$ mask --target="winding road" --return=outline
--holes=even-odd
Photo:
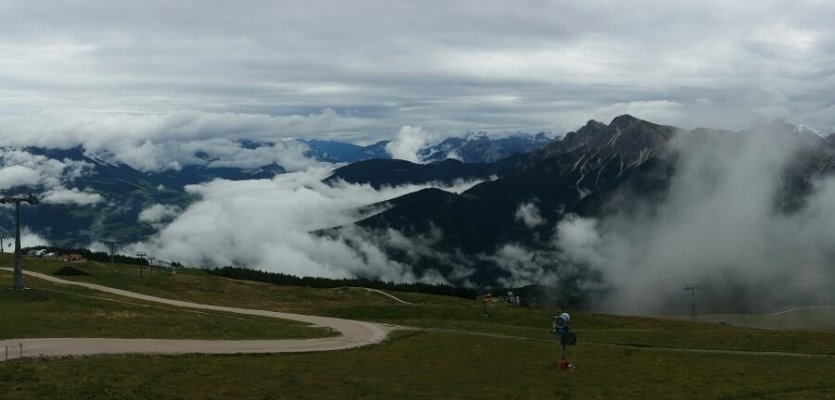
[[[253,309],[209,305],[156,297],[90,283],[70,281],[39,273],[24,270],[26,275],[60,284],[78,286],[130,298],[185,308],[217,311],[298,321],[308,323],[315,327],[325,327],[337,331],[342,335],[334,337],[307,339],[264,340],[178,340],[156,339],[80,338],[58,338],[12,339],[0,340],[0,361],[23,357],[49,357],[136,353],[149,354],[217,354],[274,353],[328,351],[354,348],[379,343],[385,339],[392,328],[382,324],[336,318],[322,317]],[[10,271],[10,267],[0,269]]]

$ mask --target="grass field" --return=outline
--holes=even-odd
[[[547,333],[554,310],[515,308],[499,304],[489,308],[489,317],[482,317],[480,303],[463,299],[415,294],[396,294],[415,305],[398,304],[387,297],[359,289],[313,289],[228,280],[190,270],[174,275],[157,271],[140,279],[135,267],[117,267],[115,272],[93,264],[77,266],[91,275],[73,278],[165,297],[225,305],[335,316],[434,329],[430,331],[398,331],[384,344],[355,350],[302,354],[218,356],[127,356],[15,361],[0,364],[0,398],[17,399],[40,398],[195,398],[331,399],[336,398],[400,399],[532,399],[661,398],[666,399],[797,398],[820,399],[835,398],[835,331],[786,331],[743,328],[725,324],[602,315],[574,312],[571,318],[580,339],[570,356],[580,367],[567,373],[556,369],[557,347]],[[28,314],[42,318],[23,333],[45,335],[62,327],[46,323],[53,307],[88,326],[103,325],[108,315],[89,311],[102,307],[136,307],[145,314],[142,326],[171,317],[170,331],[154,330],[153,337],[187,337],[187,329],[178,330],[174,325],[199,323],[187,311],[113,302],[114,296],[49,285],[27,277],[31,292],[58,296]],[[237,316],[216,316],[217,321],[204,330],[205,336],[259,337],[269,329],[259,330],[260,320],[244,330]],[[7,310],[33,306],[21,299],[26,292],[0,291],[0,316],[5,319]],[[26,259],[26,268],[48,273],[65,264]],[[734,354],[715,351],[788,352],[796,355]],[[0,332],[4,337],[18,336],[16,328],[3,323]],[[114,337],[131,331],[110,330]]]
[[[0,391],[9,399],[51,398],[194,399],[447,399],[527,399],[550,398],[578,399],[617,398],[652,399],[793,398],[824,399],[835,397],[834,360],[790,357],[722,355],[602,347],[582,344],[575,349],[578,368],[569,372],[558,371],[555,365],[555,346],[550,342],[501,339],[456,334],[400,333],[384,344],[366,349],[308,354],[256,356],[102,357],[77,360],[40,360],[17,362],[0,367]]]
[[[835,306],[813,306],[809,307],[797,307],[776,313],[766,314],[712,314],[701,316],[699,319],[706,322],[726,322],[736,325],[767,329],[796,329],[819,330],[835,330]]]
[[[219,312],[187,310],[129,299],[107,298],[97,291],[58,285],[43,281],[33,281],[32,288],[24,291],[0,290],[0,338],[81,337],[164,338],[227,339],[262,338],[301,338],[324,337],[335,334],[326,329],[305,327],[303,323]],[[0,282],[10,282],[12,278],[10,273],[0,271]]]

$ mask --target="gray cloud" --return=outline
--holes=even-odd
[[[420,159],[418,152],[427,145],[438,140],[438,136],[425,131],[420,127],[403,126],[395,138],[388,143],[385,148],[393,158],[405,160],[417,163]]]
[[[832,287],[835,228],[835,176],[813,177],[811,191],[789,208],[782,201],[787,190],[799,195],[786,172],[805,162],[811,147],[821,145],[808,131],[773,134],[764,126],[751,131],[708,135],[683,132],[672,141],[671,148],[677,155],[675,172],[667,195],[659,201],[642,201],[631,192],[626,196],[615,196],[607,207],[610,211],[599,217],[565,216],[555,227],[551,241],[533,248],[517,243],[503,244],[495,253],[480,256],[508,273],[497,282],[508,287],[541,284],[559,287],[561,296],[591,295],[596,307],[612,312],[647,314],[689,312],[690,299],[682,289],[688,284],[700,284],[699,306],[713,311],[764,311],[795,304],[827,304],[833,300]],[[523,220],[531,203],[524,203],[517,209],[516,218]]]
[[[105,199],[99,194],[80,190],[75,187],[69,188],[77,178],[89,174],[92,169],[92,164],[82,161],[52,159],[41,155],[36,155],[17,148],[1,148],[0,153],[0,190],[9,190],[14,191],[24,188],[40,188],[44,190],[40,197],[44,203],[89,205],[101,202]]]
[[[21,227],[21,247],[47,246],[50,243],[39,235],[33,232],[26,227]]]
[[[92,205],[104,201],[104,199],[100,194],[96,193],[81,191],[76,188],[70,189],[61,188],[57,189],[51,189],[42,194],[41,201],[45,203],[60,204]]]
[[[541,215],[535,202],[529,202],[527,203],[523,203],[519,205],[515,214],[515,219],[522,222],[530,229],[545,223],[545,219]]]
[[[0,114],[30,114],[45,110],[81,109],[121,118],[135,114],[164,114],[177,110],[281,116],[306,116],[329,107],[352,117],[288,133],[294,135],[344,134],[364,141],[395,135],[404,124],[447,135],[468,130],[551,130],[564,133],[591,118],[606,120],[626,110],[662,123],[692,126],[742,127],[758,116],[780,117],[828,131],[835,131],[835,117],[831,114],[835,41],[830,22],[835,10],[831,4],[814,1],[723,2],[715,1],[660,3],[654,1],[612,2],[533,2],[522,6],[499,1],[462,1],[444,5],[372,1],[248,2],[242,5],[216,1],[149,2],[133,5],[97,1],[36,3],[4,1],[0,15]]]
[[[172,205],[154,204],[153,205],[142,210],[138,216],[138,222],[157,223],[174,219],[181,211],[180,207]]]
[[[2,148],[0,152],[0,189],[4,190],[16,188],[22,186],[42,186],[46,188],[60,188],[64,183],[68,183],[89,172],[93,166],[88,163],[81,161],[51,159],[44,156],[32,154],[26,151],[14,148]]]
[[[432,251],[430,246],[438,237],[407,238],[397,232],[372,232],[353,227],[346,227],[335,237],[316,235],[315,231],[349,224],[365,216],[357,209],[427,187],[412,185],[376,190],[367,185],[336,184],[330,187],[320,181],[332,172],[326,166],[317,166],[309,170],[279,175],[270,180],[227,181],[219,180],[186,187],[189,192],[200,196],[200,200],[186,209],[147,242],[130,245],[123,250],[129,253],[145,251],[160,259],[178,260],[188,265],[207,266],[240,265],[305,276],[348,277],[361,275],[396,281],[423,281],[436,283],[445,281],[436,270],[418,275],[407,265],[389,259],[378,244],[385,243],[396,247],[399,243],[422,256]],[[472,186],[475,182],[463,182],[447,189],[458,192]],[[158,216],[165,207],[161,206],[147,210],[147,219]],[[463,267],[457,273],[465,275],[472,272]]]
[[[720,135],[712,137],[683,134],[672,145],[681,156],[667,198],[660,204],[616,208],[635,212],[621,212],[598,219],[571,217],[560,222],[557,228],[557,249],[569,264],[589,266],[602,273],[602,278],[612,290],[608,305],[611,310],[645,313],[667,310],[672,303],[682,306],[690,299],[683,297],[682,288],[687,284],[701,284],[708,295],[702,302],[744,308],[762,309],[792,301],[825,301],[832,289],[820,285],[820,280],[832,276],[831,258],[835,253],[831,241],[835,234],[831,221],[835,218],[835,179],[828,177],[816,180],[812,191],[797,210],[783,211],[778,201],[781,192],[787,188],[782,173],[799,159],[800,152],[810,144],[801,135],[785,136],[759,132]],[[798,283],[805,280],[807,284],[801,288]]]
[[[207,165],[211,167],[224,167],[253,168],[275,162],[289,170],[301,170],[316,163],[304,156],[307,146],[289,138],[318,132],[332,125],[355,126],[360,124],[356,118],[337,114],[330,108],[308,115],[272,116],[260,114],[214,113],[195,111],[177,111],[161,114],[104,114],[70,110],[46,111],[28,115],[0,115],[0,140],[7,145],[59,148],[83,147],[88,156],[124,163],[142,171],[177,170],[187,165]],[[272,146],[248,150],[236,141],[244,139],[274,142]],[[214,159],[211,163],[198,157],[196,153],[206,153]]]

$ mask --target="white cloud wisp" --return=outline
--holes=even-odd
[[[342,277],[367,276],[386,280],[411,282],[418,281],[440,282],[442,278],[433,273],[417,274],[409,266],[389,259],[368,235],[372,234],[359,228],[347,228],[336,237],[317,234],[316,231],[349,224],[369,214],[358,214],[357,209],[425,188],[426,186],[410,185],[376,190],[369,186],[338,183],[329,186],[320,181],[331,173],[329,168],[318,167],[306,171],[279,175],[270,180],[229,181],[219,180],[186,187],[189,192],[200,196],[200,200],[186,209],[149,241],[132,245],[126,251],[146,251],[161,259],[170,259],[197,266],[245,266],[303,276]],[[446,189],[458,192],[472,186],[472,181]],[[392,239],[397,237],[397,232],[388,232]],[[371,214],[380,210],[375,209],[364,211]]]

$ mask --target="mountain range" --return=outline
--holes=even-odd
[[[286,172],[286,168],[274,162],[254,167],[219,166],[216,158],[204,152],[196,152],[193,156],[200,164],[184,165],[177,169],[143,171],[109,157],[98,155],[79,146],[67,149],[36,147],[0,147],[0,187],[5,188],[4,194],[29,193],[40,194],[42,203],[36,207],[23,206],[21,210],[24,227],[55,245],[66,246],[86,246],[92,242],[115,238],[125,243],[143,240],[158,231],[159,224],[169,220],[197,199],[185,190],[185,186],[220,179],[233,180],[266,179]],[[440,143],[427,146],[420,151],[433,160],[442,159],[443,154],[466,154],[467,160],[484,163],[499,155],[538,148],[550,141],[544,134],[532,135],[522,134],[493,140],[484,135],[468,134],[465,138],[449,138]],[[317,161],[341,164],[373,159],[391,159],[384,141],[365,146],[334,141],[300,140],[306,148],[304,156]],[[238,145],[245,149],[272,152],[275,144],[241,141]],[[1,213],[0,230],[8,236],[14,230],[12,213]],[[142,216],[143,211],[155,208],[161,211],[158,216]],[[455,172],[449,175],[458,177],[461,173]]]
[[[764,139],[779,142],[791,137],[801,148],[775,176],[779,189],[774,195],[774,209],[787,215],[802,208],[820,178],[835,173],[835,136],[777,121],[756,124],[744,131],[705,129],[686,130],[622,115],[607,123],[592,120],[560,139],[547,139],[546,134],[494,139],[476,133],[465,139],[451,139],[417,150],[427,164],[384,158],[388,143],[380,142],[367,146],[321,141],[305,141],[307,157],[343,163],[324,182],[330,186],[343,182],[365,184],[378,189],[409,184],[452,184],[468,181],[475,184],[461,193],[434,188],[424,189],[375,204],[364,204],[356,213],[358,219],[346,225],[317,230],[311,234],[341,239],[358,250],[369,243],[356,240],[358,231],[390,260],[407,266],[417,276],[441,276],[445,282],[463,286],[515,285],[514,275],[533,272],[531,265],[564,266],[561,253],[555,250],[558,224],[573,217],[603,218],[610,215],[628,215],[639,208],[652,210],[668,198],[680,165],[682,149],[719,137],[733,140],[758,131]],[[206,163],[184,166],[178,170],[144,171],[88,153],[83,147],[67,149],[3,148],[0,152],[0,185],[41,194],[42,205],[21,208],[25,227],[53,244],[65,246],[83,245],[113,237],[125,243],[146,239],[198,199],[184,187],[218,178],[232,180],[268,179],[287,170],[276,162],[256,167],[217,167],[209,154],[195,155]],[[584,265],[572,265],[558,279],[564,293],[580,296],[578,282],[594,281],[599,271]],[[13,230],[11,212],[0,215],[0,225],[8,237]],[[272,151],[271,144],[244,143],[245,148]],[[525,279],[536,281],[535,273]],[[23,180],[36,185],[20,185]]]
[[[752,132],[768,132],[776,141],[785,136],[798,137],[805,146],[780,174],[781,190],[776,196],[776,207],[787,213],[797,209],[812,189],[815,178],[835,173],[835,137],[779,121],[756,124],[744,132],[703,129],[688,130],[648,122],[629,115],[620,115],[607,124],[592,120],[576,131],[535,151],[516,154],[497,162],[485,164],[466,164],[448,160],[440,164],[413,164],[398,160],[373,160],[360,162],[337,169],[327,182],[342,180],[381,187],[408,183],[449,182],[457,178],[480,178],[485,180],[462,193],[454,193],[436,189],[427,189],[412,193],[375,205],[381,211],[353,224],[385,238],[385,232],[393,230],[424,244],[430,251],[414,251],[382,239],[377,242],[393,259],[424,271],[436,271],[456,284],[489,285],[512,274],[497,261],[496,256],[505,245],[534,250],[534,257],[556,257],[553,248],[556,224],[571,215],[596,217],[629,212],[629,207],[659,204],[669,195],[670,185],[678,167],[679,152],[671,144],[676,137],[684,137],[697,141],[718,137],[739,137]],[[573,280],[589,278],[581,275],[594,271],[575,270],[575,275],[561,280],[569,287]],[[337,236],[342,227],[323,233]]]
[[[517,133],[503,137],[492,137],[484,132],[469,132],[463,136],[447,138],[438,143],[425,146],[418,150],[417,157],[422,163],[430,163],[453,159],[468,163],[490,163],[498,161],[514,154],[532,151],[542,147],[553,141],[554,137],[548,133],[542,132],[535,134]],[[387,147],[391,142],[386,140],[363,146],[335,141],[313,140],[300,140],[310,148],[307,155],[321,161],[337,163],[352,163],[372,159],[392,159]]]

